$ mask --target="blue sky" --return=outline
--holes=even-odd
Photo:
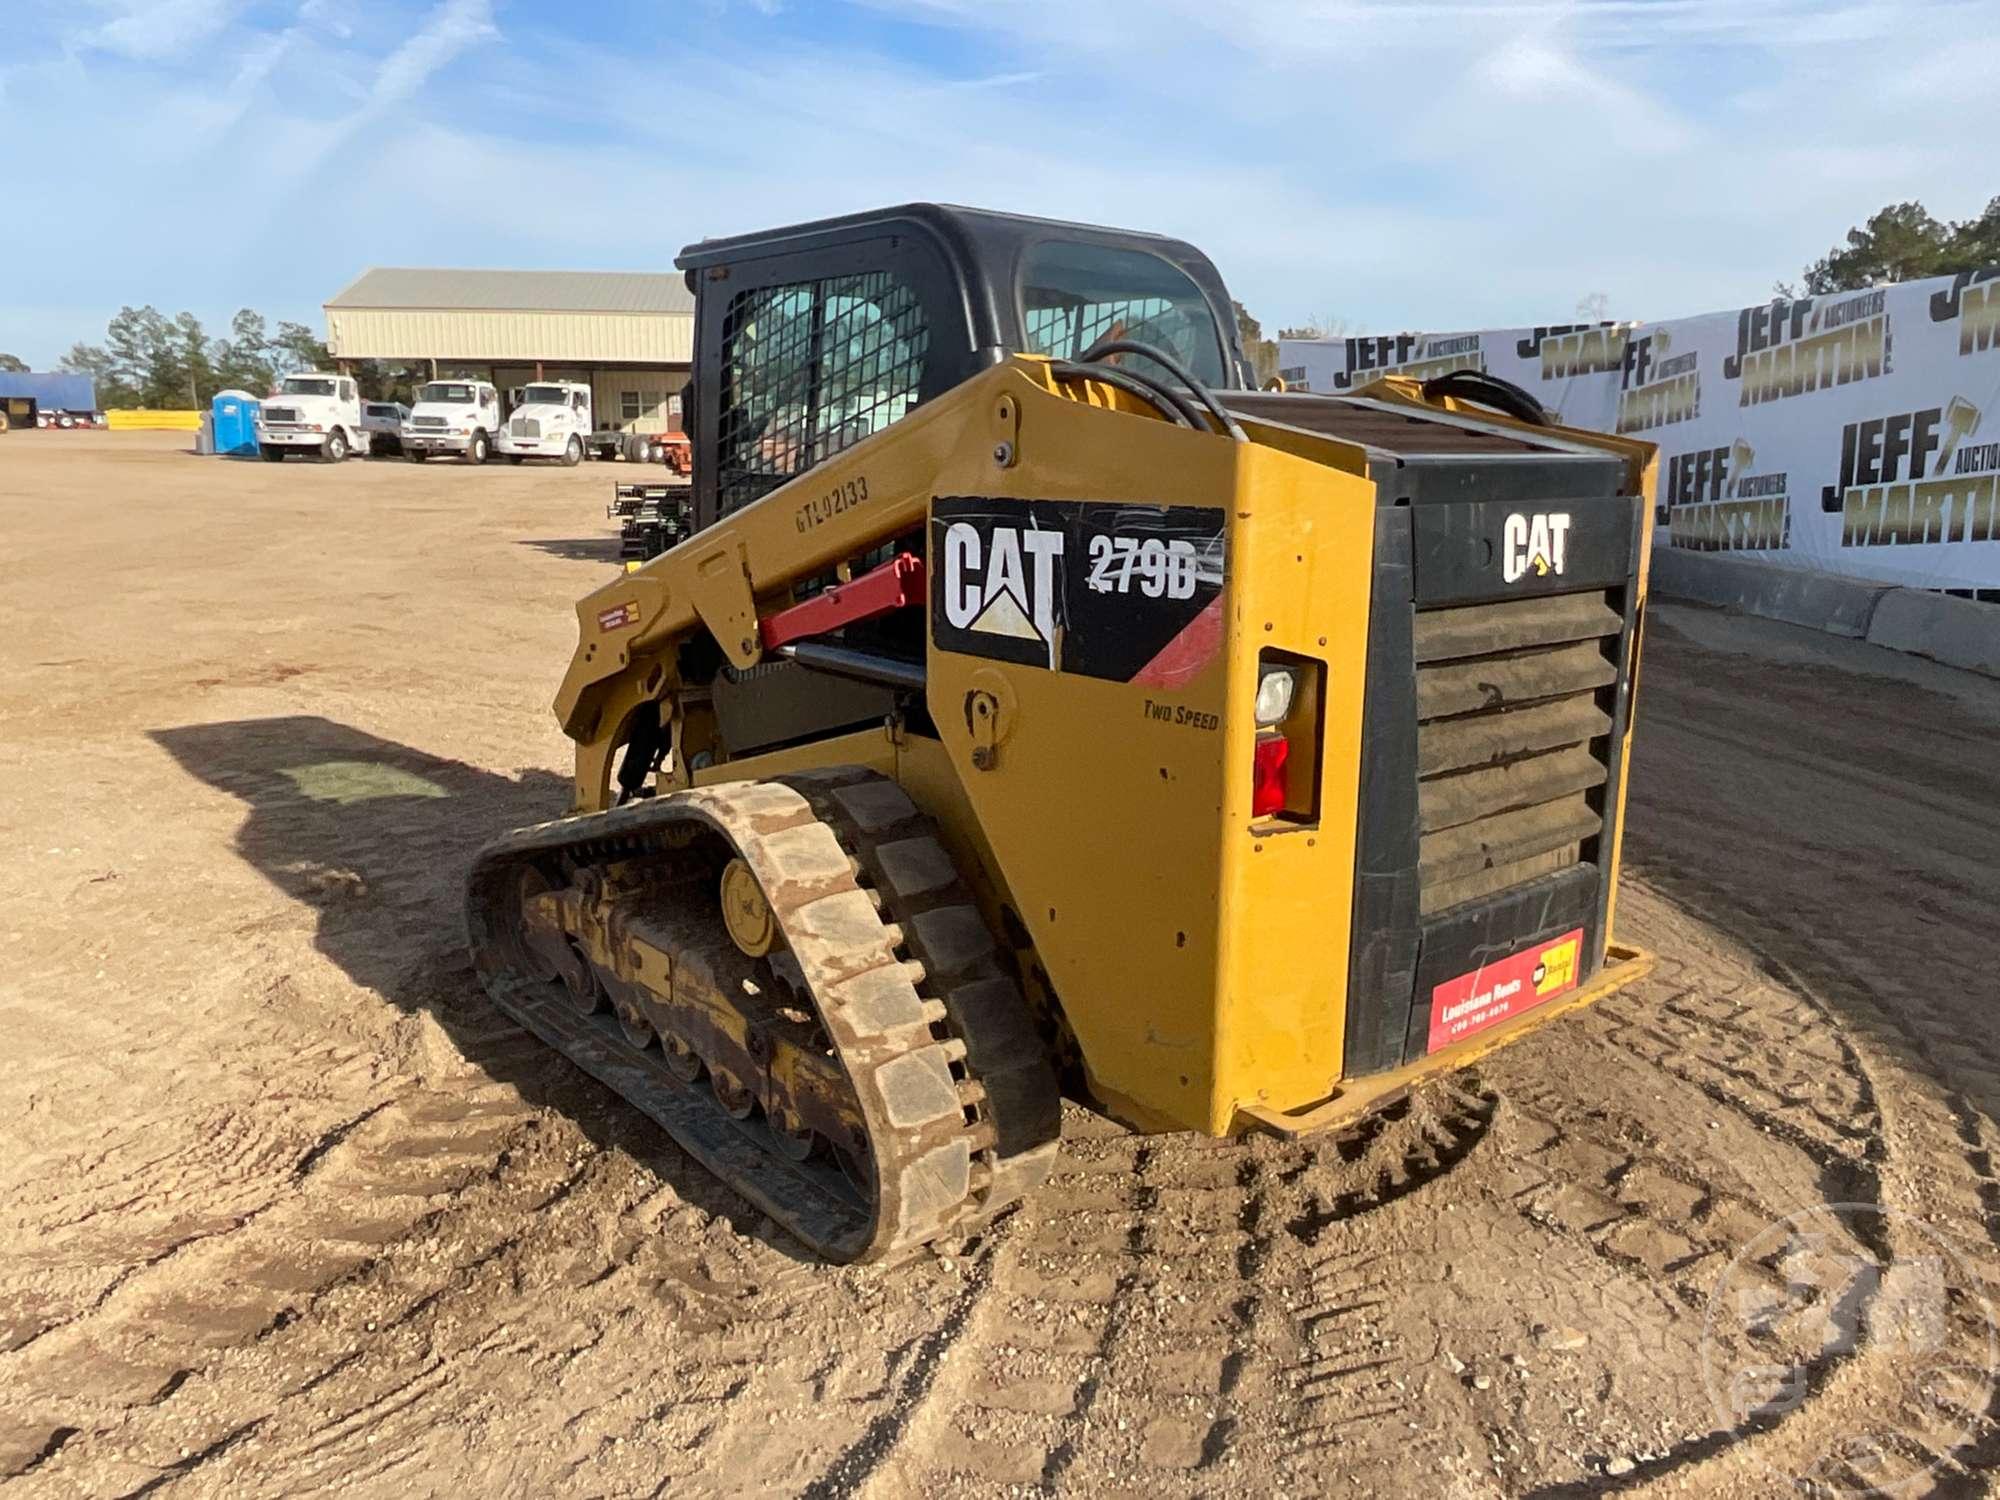
[[[43,367],[126,303],[192,310],[219,333],[239,305],[321,326],[319,304],[369,264],[664,269],[688,240],[921,197],[1170,231],[1202,245],[1265,326],[1338,318],[1352,331],[1433,330],[1568,320],[1596,292],[1613,316],[1665,318],[1761,298],[1883,202],[1917,197],[1942,216],[1969,216],[2000,190],[1990,144],[2000,136],[2000,4],[1987,0],[1262,0],[693,0],[595,5],[497,0],[68,0],[11,6],[0,41],[0,186],[11,251],[0,287],[0,347]]]

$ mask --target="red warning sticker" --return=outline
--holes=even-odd
[[[597,619],[600,631],[607,632],[637,624],[640,617],[640,609],[637,601],[629,601],[620,605],[599,612]]]
[[[1511,1018],[1577,986],[1584,933],[1579,928],[1436,986],[1433,990],[1427,1051],[1434,1052]]]

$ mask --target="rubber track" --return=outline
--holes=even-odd
[[[498,1007],[668,1130],[684,1149],[816,1252],[836,1261],[877,1261],[988,1219],[1046,1176],[1055,1151],[1058,1097],[1019,990],[999,967],[992,940],[926,820],[896,784],[862,768],[844,767],[785,779],[700,788],[518,831],[486,847],[475,861],[468,889],[468,932],[476,969]],[[778,1151],[762,1118],[731,1120],[703,1082],[683,1083],[655,1046],[634,1047],[608,1012],[586,1017],[571,1004],[559,983],[539,979],[522,963],[513,944],[519,871],[525,866],[674,858],[666,831],[691,823],[723,836],[754,872],[855,1094],[873,1155],[875,1202],[866,1209],[820,1165],[793,1163]]]

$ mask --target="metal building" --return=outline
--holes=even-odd
[[[487,378],[504,391],[536,379],[587,381],[592,385],[595,425],[644,432],[668,429],[668,403],[688,379],[692,359],[694,300],[679,272],[655,273],[372,268],[325,304],[328,348],[336,359],[428,360],[441,372]]]

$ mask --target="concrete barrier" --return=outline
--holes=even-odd
[[[1750,559],[1655,545],[1651,555],[1650,588],[1665,595],[1730,608],[1852,638],[1866,638],[1878,602],[1891,587]]]
[[[2000,678],[2000,605],[1917,590],[1891,589],[1878,601],[1865,638],[1871,643],[1922,656],[1956,667]]]
[[[1752,559],[1657,546],[1652,550],[1649,588],[1658,595],[1739,610],[1921,656],[1962,669],[2000,678],[2000,606],[1941,594],[1836,577]]]

